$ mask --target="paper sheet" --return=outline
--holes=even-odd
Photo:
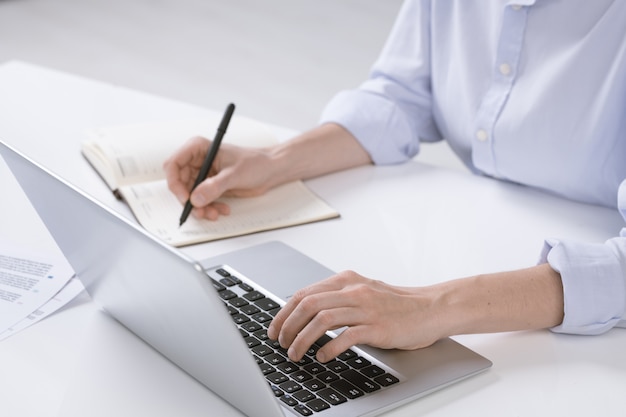
[[[0,341],[1,341],[18,332],[34,324],[55,312],[80,294],[84,289],[83,285],[77,277],[73,277],[56,295],[42,306],[18,322],[7,329],[0,332]]]
[[[45,255],[32,252],[9,244],[3,239],[0,243],[0,334],[4,333],[18,323],[32,315],[57,295],[62,295],[61,291],[74,276],[73,269],[62,256]],[[76,289],[74,283],[67,293],[74,293]],[[49,306],[47,309],[42,309],[38,315],[42,316],[45,310],[50,310]],[[31,323],[37,320],[30,319]],[[66,293],[64,297],[68,302]]]

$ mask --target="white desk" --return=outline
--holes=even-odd
[[[623,225],[617,212],[558,199],[529,189],[414,162],[394,167],[365,167],[309,181],[309,186],[343,214],[339,219],[184,248],[187,253],[198,259],[270,240],[282,240],[335,270],[349,269],[396,284],[423,285],[467,275],[528,266],[536,262],[544,238],[552,236],[601,242],[615,235]],[[32,416],[153,416],[240,415],[234,410],[96,308],[84,294],[60,312],[0,343],[0,414],[13,417]],[[493,369],[388,413],[392,416],[549,416],[623,415],[626,386],[626,331],[618,329],[600,337],[563,336],[541,331],[455,337],[494,362]],[[78,152],[85,130],[97,126],[203,116],[208,111],[176,102],[19,63],[0,66],[0,136],[129,217],[129,210],[115,199]],[[19,243],[42,249],[51,243],[42,236],[41,225],[16,186],[4,163],[0,163],[0,185],[3,195],[0,207],[0,232]],[[284,137],[289,133],[277,128],[277,134]]]

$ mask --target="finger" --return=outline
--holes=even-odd
[[[296,361],[300,360],[309,348],[328,330],[334,330],[346,326],[355,326],[367,319],[369,315],[360,308],[350,307],[340,307],[321,311],[298,333],[288,349],[288,355],[290,359]],[[324,346],[318,354],[318,360],[325,362],[333,358],[355,344],[362,341],[344,337],[329,347]]]
[[[218,201],[216,201],[212,204],[219,214],[220,215],[229,215],[231,210],[229,205],[225,203]]]
[[[231,169],[220,169],[220,158],[221,154],[218,154],[211,170],[210,176],[203,180],[193,191],[190,198],[193,206],[202,207],[212,203],[224,194],[230,187],[230,183],[237,177],[237,173]]]
[[[192,214],[195,217],[199,219],[207,219],[213,221],[217,220],[221,215],[230,215],[230,206],[222,202],[218,202],[216,201],[206,206],[193,209]]]
[[[189,140],[170,157],[164,162],[163,167],[169,189],[176,195],[177,199],[183,203],[188,199],[190,190],[198,170],[202,163],[210,142],[206,139],[201,137],[194,137]]]
[[[273,340],[277,340],[282,329],[285,321],[293,312],[303,299],[310,296],[321,293],[338,290],[342,287],[338,282],[335,275],[324,280],[298,290],[293,295],[289,300],[276,315],[268,328],[268,336]]]
[[[367,335],[372,332],[368,330],[370,326],[362,325],[358,325],[349,327],[336,337],[321,347],[317,352],[316,357],[319,362],[325,363],[335,358],[342,353],[358,344],[365,343],[367,344]]]
[[[219,186],[219,182],[215,175],[206,179],[202,182],[195,188],[191,194],[190,199],[191,202],[194,207],[202,207],[206,206],[214,201],[221,196],[222,192],[221,188]]]
[[[189,197],[189,192],[190,188],[188,178],[190,169],[187,167],[180,168],[174,162],[165,166],[165,172],[167,184],[169,189],[176,197],[181,204],[185,203]]]
[[[371,308],[364,309],[363,306],[368,306],[372,303],[363,303],[358,291],[354,292],[348,288],[335,291],[321,293],[305,297],[284,321],[278,334],[278,340],[281,346],[290,349],[293,357],[299,358],[321,334],[328,330],[333,330],[341,327],[373,322],[377,318],[372,316]]]

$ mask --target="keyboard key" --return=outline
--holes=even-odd
[[[368,377],[373,378],[377,376],[385,374],[385,371],[381,368],[375,365],[371,365],[360,369],[361,374],[362,373]]]
[[[226,290],[228,289],[224,290],[219,292],[218,293],[223,300],[229,300],[233,298],[236,298],[237,296],[235,293],[230,290]]]
[[[261,344],[252,348],[252,351],[259,356],[262,357],[272,354],[273,354],[273,350],[269,347],[267,345]]]
[[[298,404],[298,400],[297,400],[293,397],[290,395],[284,395],[280,397],[281,401],[282,401],[287,405],[292,407]]]
[[[303,385],[310,390],[314,392],[324,388],[326,387],[326,385],[318,379],[315,378],[304,382]]]
[[[338,391],[349,399],[357,398],[363,395],[363,391],[356,387],[345,379],[339,379],[331,384],[331,387]]]
[[[267,341],[269,338],[267,334],[267,330],[265,328],[261,328],[260,330],[253,332],[254,336],[258,338],[259,340],[263,341]]]
[[[319,350],[319,346],[318,346],[314,344],[310,347],[309,348],[305,354],[313,358],[314,358],[318,350]]]
[[[303,383],[301,382],[307,381],[313,378],[310,374],[303,370],[301,370],[291,374],[291,378],[297,381]]]
[[[282,309],[279,307],[277,308],[275,308],[268,311],[269,314],[273,317],[277,316],[275,315]]]
[[[231,287],[236,285],[236,281],[234,280],[230,277],[226,277],[219,280],[220,283],[227,287]]]
[[[216,271],[216,273],[217,273],[223,277],[229,277],[230,275],[230,273],[229,272],[222,268],[218,268]]]
[[[266,376],[274,372],[275,372],[275,368],[268,364],[264,362],[263,362],[259,364],[259,366],[264,376],[265,375]]]
[[[315,398],[315,395],[313,394],[309,391],[305,389],[303,389],[293,393],[293,397],[297,399],[298,401],[303,402],[307,402]]]
[[[304,405],[303,404],[299,404],[294,407],[294,410],[303,416],[311,416],[313,413],[313,411],[312,411]]]
[[[325,364],[326,367],[331,371],[336,373],[340,373],[349,369],[349,367],[344,363],[340,361],[335,360]]]
[[[239,287],[246,292],[250,292],[254,290],[254,288],[247,284],[242,282],[242,283],[239,284]]]
[[[250,321],[249,321],[242,324],[241,327],[245,330],[250,333],[253,333],[259,330],[263,329],[263,328],[260,324]]]
[[[246,315],[239,313],[238,314],[234,314],[232,317],[236,324],[242,324],[249,321],[250,319]]]
[[[236,307],[240,307],[245,306],[249,304],[246,300],[240,297],[237,297],[230,299],[229,302],[232,306]]]
[[[319,373],[316,377],[320,380],[325,383],[330,383],[339,379],[339,376],[332,372],[328,371],[324,371],[324,372]]]
[[[240,308],[241,312],[243,312],[244,314],[251,315],[260,312],[260,309],[257,307],[253,305],[248,304],[241,307]]]
[[[214,287],[218,292],[226,289],[226,287],[217,281],[213,279],[211,279],[211,282]]]
[[[322,335],[315,343],[318,347],[322,347],[323,346],[331,340],[333,338],[326,334]]]
[[[330,408],[330,406],[326,402],[321,399],[318,398],[310,401],[306,403],[307,407],[308,407],[315,412],[318,412]]]
[[[237,285],[243,284],[242,283],[241,279],[236,276],[231,274],[230,279],[235,282],[236,286]]]
[[[271,382],[277,385],[287,381],[289,378],[285,375],[280,372],[274,372],[266,376],[266,378]]]
[[[399,382],[398,378],[390,374],[387,374],[374,378],[375,381],[381,385],[386,387]]]
[[[304,369],[309,373],[314,375],[327,370],[324,366],[318,363],[314,363],[304,366]]]
[[[301,366],[303,366],[308,364],[313,363],[313,360],[307,356],[306,355],[302,357],[303,358],[296,363],[300,365]]]
[[[248,293],[243,295],[243,297],[249,301],[254,301],[265,298],[265,296],[261,293],[258,291],[252,291]]]
[[[270,347],[266,345],[267,349],[271,351],[272,353],[265,358],[264,359],[269,363],[275,366],[286,361],[285,357],[277,353],[273,352],[273,351]]]
[[[248,348],[252,348],[261,344],[261,343],[259,340],[252,336],[247,336],[249,337],[245,337],[246,344],[248,345]]]
[[[347,361],[347,365],[348,364],[353,367],[353,368],[358,369],[371,365],[371,362],[363,357],[358,356],[354,358]]]
[[[349,360],[358,356],[354,351],[350,350],[347,350],[337,356],[337,360],[338,359],[345,361]]]
[[[280,351],[286,355],[287,349],[282,348],[278,340],[271,340],[269,339],[264,342],[274,349]]]
[[[294,363],[290,361],[284,361],[286,362],[279,363],[276,367],[282,372],[286,374],[289,374],[298,370],[299,366]]]
[[[349,370],[342,373],[341,376],[359,388],[366,392],[372,392],[377,390],[381,388],[380,385],[374,382],[368,378],[358,372],[354,370]]]
[[[331,388],[326,388],[320,391],[316,394],[325,400],[332,405],[337,405],[343,403],[347,401],[346,397],[340,394],[336,391]]]
[[[254,301],[254,302],[257,306],[266,311],[274,309],[279,307],[278,303],[268,298],[264,298]]]
[[[280,397],[280,396],[284,395],[284,393],[279,387],[272,385],[271,388],[273,392],[276,397]]]
[[[252,317],[252,319],[260,323],[264,323],[269,322],[272,320],[272,317],[266,313],[262,312],[255,314]]]
[[[293,393],[301,389],[301,386],[297,382],[289,380],[279,385],[280,389],[289,394]]]

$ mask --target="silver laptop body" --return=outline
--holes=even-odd
[[[299,252],[279,242],[269,242],[198,262],[159,240],[7,145],[0,141],[0,153],[94,301],[100,304],[109,314],[167,358],[239,410],[250,416],[300,415],[276,398],[207,275],[217,267],[232,268],[245,281],[285,299],[298,288],[330,276],[333,272]],[[376,415],[485,370],[491,366],[490,361],[450,339],[443,339],[429,348],[413,351],[381,350],[368,347],[357,347],[359,353],[398,375],[401,382],[315,414],[330,417],[369,416]]]

